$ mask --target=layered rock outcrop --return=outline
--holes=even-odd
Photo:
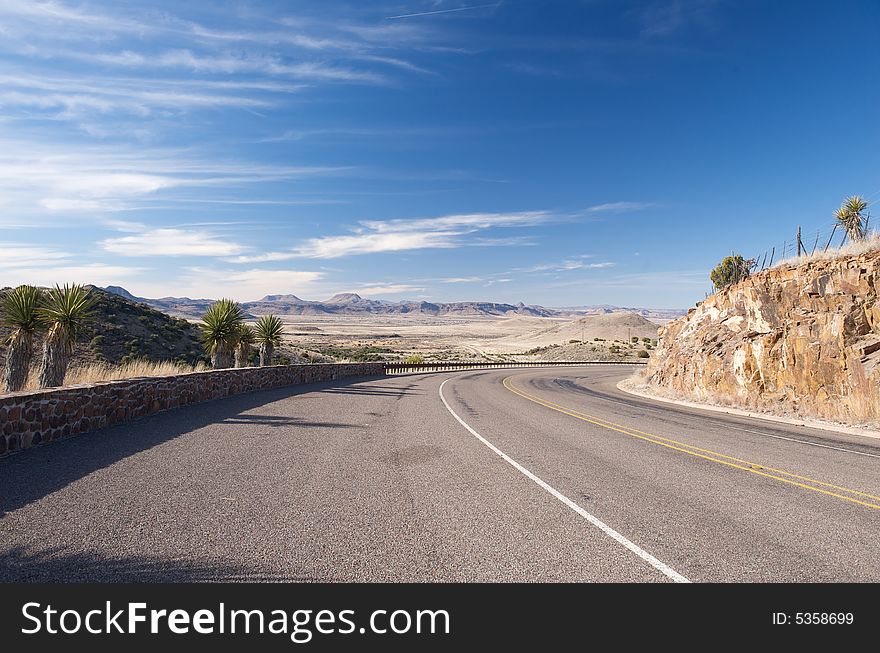
[[[647,384],[693,399],[763,411],[851,423],[880,423],[880,305],[877,301],[880,282],[880,250],[845,258],[811,261],[795,266],[783,265],[757,274],[704,300],[684,317],[667,324],[660,331],[660,344],[651,356],[646,372]]]

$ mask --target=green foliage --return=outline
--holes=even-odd
[[[322,355],[337,359],[345,359],[357,362],[374,362],[386,360],[392,354],[396,353],[394,350],[382,347],[368,346],[355,348],[335,347],[327,347],[319,350]]]
[[[754,260],[746,260],[740,255],[733,255],[725,257],[710,273],[710,279],[717,290],[721,290],[741,281],[749,276],[754,264]]]
[[[844,200],[840,208],[836,210],[834,215],[840,226],[842,226],[847,236],[851,241],[856,242],[864,240],[867,234],[867,228],[868,216],[867,211],[868,205],[864,198],[857,196],[852,196]]]
[[[220,350],[228,351],[234,348],[237,342],[239,327],[244,319],[244,314],[240,304],[230,299],[221,299],[210,306],[202,318],[201,328],[203,341],[208,352],[212,354]]]
[[[11,328],[13,332],[10,337],[10,341],[32,337],[46,328],[45,321],[41,318],[40,308],[45,301],[45,294],[37,287],[26,285],[21,285],[4,294],[0,303],[0,322],[4,326]]]
[[[644,350],[640,350],[636,354],[638,358],[649,358],[650,355],[648,351]]]
[[[637,343],[639,342],[639,338],[637,336],[634,336],[630,338],[632,343]]]
[[[282,320],[273,314],[261,316],[256,324],[255,335],[255,341],[259,344],[267,344],[273,347],[279,346],[282,341],[284,330]]]
[[[412,355],[408,356],[404,359],[404,363],[414,365],[421,365],[424,361],[422,356],[417,354]]]
[[[243,345],[250,346],[256,341],[257,335],[256,331],[252,326],[242,323],[237,326],[236,341],[237,345]]]
[[[46,293],[45,302],[37,309],[41,320],[49,326],[49,333],[52,340],[68,350],[72,349],[77,336],[92,319],[96,298],[92,292],[80,285],[66,285],[62,287],[57,285]]]

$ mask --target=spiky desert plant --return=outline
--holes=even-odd
[[[263,315],[258,321],[256,325],[256,341],[259,345],[260,361],[260,366],[268,366],[272,365],[274,349],[280,345],[282,341],[284,329],[281,319],[274,315]]]
[[[37,287],[26,285],[20,285],[4,294],[0,303],[0,323],[13,330],[6,340],[7,348],[5,365],[4,384],[5,392],[15,392],[23,389],[26,383],[33,355],[35,337],[45,329],[45,324],[38,311],[44,300],[44,293]]]
[[[235,367],[240,368],[249,367],[251,355],[256,336],[256,332],[252,326],[245,324],[240,324],[238,330],[235,351]]]
[[[844,200],[840,208],[835,211],[835,217],[839,226],[843,228],[847,237],[853,242],[858,242],[864,240],[867,234],[867,228],[868,216],[867,212],[868,204],[861,196],[852,196]]]
[[[91,291],[80,285],[66,285],[62,287],[56,286],[47,292],[44,305],[38,309],[38,313],[48,326],[48,330],[44,343],[38,384],[40,388],[62,386],[77,337],[91,319],[96,298]]]
[[[211,358],[213,369],[221,369],[233,367],[233,354],[238,340],[238,330],[244,319],[244,314],[240,305],[232,299],[221,299],[210,306],[203,317],[201,327],[203,340],[207,352]]]

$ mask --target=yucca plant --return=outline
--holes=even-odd
[[[39,317],[46,323],[48,330],[44,343],[41,365],[39,373],[39,388],[62,386],[77,337],[91,319],[96,298],[91,291],[80,285],[66,285],[62,287],[56,286],[47,292],[44,305],[37,309]]]
[[[868,204],[861,196],[853,196],[846,199],[841,206],[834,214],[839,226],[843,228],[847,237],[853,242],[858,242],[864,240],[867,235],[867,227],[868,217],[867,212]]]
[[[21,285],[5,293],[0,301],[0,323],[13,330],[6,341],[7,347],[5,366],[4,382],[5,392],[15,392],[23,389],[26,383],[34,351],[34,341],[38,334],[45,330],[45,324],[38,311],[44,300],[44,293],[37,287],[26,285]]]
[[[240,324],[238,330],[235,351],[235,367],[240,368],[249,367],[251,354],[253,349],[253,345],[255,341],[256,333],[252,326],[245,324]]]
[[[203,342],[210,357],[213,369],[221,369],[233,367],[234,361],[234,352],[238,339],[238,330],[244,319],[244,314],[240,305],[232,299],[221,299],[210,306],[203,317],[201,326]]]
[[[274,349],[282,343],[284,328],[281,319],[274,315],[263,315],[258,321],[256,325],[256,341],[259,345],[260,361],[260,366],[271,366],[273,362]]]

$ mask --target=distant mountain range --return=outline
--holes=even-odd
[[[241,303],[244,309],[251,317],[271,313],[282,315],[398,315],[411,314],[435,316],[506,316],[519,315],[535,317],[576,316],[625,311],[656,319],[670,319],[683,315],[685,310],[623,308],[605,305],[557,308],[548,308],[536,305],[514,304],[487,302],[456,302],[438,303],[423,301],[408,301],[392,302],[364,298],[354,293],[341,293],[323,301],[304,300],[292,294],[268,295],[257,301]],[[215,299],[193,299],[186,297],[165,297],[156,299],[136,297],[120,286],[108,286],[104,290],[133,301],[140,302],[169,314],[199,319]]]

